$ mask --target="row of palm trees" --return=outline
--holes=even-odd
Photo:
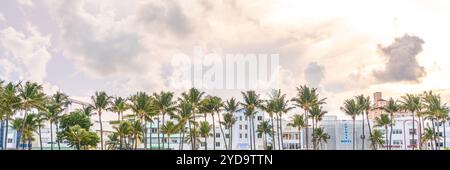
[[[388,150],[392,149],[392,141],[393,125],[395,125],[394,117],[401,112],[408,112],[412,114],[412,128],[414,129],[412,135],[412,141],[416,141],[416,136],[418,139],[418,149],[425,149],[422,143],[430,143],[432,149],[440,149],[440,145],[439,145],[441,137],[436,134],[440,134],[439,129],[435,127],[435,123],[445,124],[449,120],[449,107],[444,103],[442,103],[441,98],[439,94],[434,94],[430,91],[422,94],[407,94],[403,96],[398,100],[390,98],[384,106],[372,107],[371,104],[370,97],[362,95],[356,96],[352,99],[345,100],[344,104],[340,109],[350,116],[351,116],[353,123],[353,132],[355,132],[355,120],[357,116],[361,116],[364,124],[364,117],[367,117],[367,126],[369,129],[369,140],[373,149],[377,149],[381,146],[385,146]],[[383,137],[381,130],[372,129],[370,123],[368,115],[369,110],[379,109],[386,112],[375,118],[374,123],[375,123],[374,127],[380,127],[385,129],[385,136]],[[364,129],[365,125],[362,125],[362,149],[364,149],[364,145],[365,133]],[[425,127],[424,125],[426,120],[431,121],[432,127]],[[444,149],[446,146],[445,125],[443,127],[444,133]],[[412,149],[416,149],[417,145],[413,142]],[[416,134],[416,125],[418,125],[418,137]],[[356,137],[355,133],[353,133],[353,141],[355,141]],[[355,149],[355,142],[353,142],[353,149]]]

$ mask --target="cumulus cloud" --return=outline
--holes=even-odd
[[[423,51],[422,45],[426,42],[420,38],[416,36],[411,36],[406,34],[402,37],[396,38],[393,43],[386,47],[379,45],[379,50],[386,59],[387,61],[384,70],[380,70],[374,71],[374,75],[378,81],[383,82],[395,82],[404,81],[419,82],[422,77],[426,76],[426,71],[424,67],[419,65],[417,59],[417,55]]]
[[[52,57],[49,51],[51,44],[50,40],[50,36],[46,36],[42,35],[35,27],[28,23],[27,32],[21,32],[11,27],[6,28],[0,31],[0,51],[4,51],[2,55],[2,66],[4,65],[2,72],[4,77],[11,77],[15,75],[16,77],[34,81],[43,82],[46,75],[46,67],[48,62]]]
[[[310,62],[304,72],[304,75],[306,80],[308,84],[309,85],[317,88],[320,84],[325,75],[324,70],[325,72],[325,67],[321,65],[316,62]]]
[[[6,19],[2,13],[0,13],[0,23],[7,21],[6,20]]]

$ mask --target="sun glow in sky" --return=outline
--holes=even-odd
[[[191,53],[193,48],[199,44],[222,52],[279,53],[281,71],[279,76],[282,80],[280,87],[290,97],[294,97],[296,85],[307,84],[318,88],[322,96],[328,98],[326,108],[330,114],[344,116],[339,109],[343,100],[359,94],[371,95],[379,90],[384,93],[385,98],[392,97],[397,98],[405,93],[419,93],[426,90],[433,90],[440,92],[445,101],[450,101],[450,55],[447,42],[450,38],[450,0],[384,0],[374,1],[352,0],[317,0],[313,1],[299,0],[264,0],[224,1],[195,0],[189,1],[159,0],[132,0],[128,1],[102,0],[97,1],[79,0],[38,0],[34,1],[18,0],[2,0],[0,4],[0,79],[15,81],[22,79],[36,81],[44,84],[46,91],[50,93],[61,90],[79,100],[89,101],[89,96],[98,90],[104,90],[111,94],[125,97],[141,89],[150,93],[162,90],[174,90],[178,95],[181,91],[167,88],[166,82],[175,78],[171,73],[178,68],[170,67],[167,58],[177,53]],[[208,90],[209,94],[221,96],[226,99],[232,96],[240,98],[240,91]]]

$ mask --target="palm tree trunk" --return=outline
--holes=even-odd
[[[192,150],[196,150],[197,149],[196,146],[197,146],[196,143],[196,135],[194,135],[192,136],[191,134],[191,138],[194,140],[191,140],[192,148]],[[195,111],[193,111],[192,114],[193,122],[195,122],[196,122],[195,116],[196,118]],[[196,124],[194,123],[193,126],[195,130],[196,128]],[[191,126],[190,124],[189,126]]]
[[[386,140],[385,141],[389,140],[388,139],[388,128],[389,127],[385,126],[385,136]],[[386,150],[390,149],[389,148],[389,146],[387,146]]]
[[[315,128],[315,124],[314,117],[312,117],[312,127],[313,133],[312,131],[313,138],[314,140],[314,136],[315,134],[314,135]],[[316,142],[315,141],[311,142],[313,143],[313,150],[316,150]]]
[[[163,111],[162,116],[162,125],[164,128],[165,124],[165,114]],[[162,148],[164,148],[165,144],[164,145],[165,141],[164,142],[165,138],[165,133],[162,133],[162,140],[163,138],[162,144]]]
[[[147,125],[147,121],[148,120],[144,119],[144,127],[145,125],[144,130],[144,150],[147,150],[147,134],[148,130]]]
[[[431,141],[432,145],[434,145],[437,151],[437,143],[436,136],[435,125],[435,121],[436,120],[432,119],[432,123],[433,133],[433,140],[432,138],[433,142],[432,143]]]
[[[229,150],[233,150],[232,145],[233,147],[232,142],[233,133],[232,126],[229,126],[229,134],[230,132],[229,139]]]
[[[308,117],[308,113],[306,109],[304,109],[304,115],[306,127],[305,130],[305,134],[306,146],[306,150],[309,150],[309,126]]]
[[[421,142],[422,138],[422,121],[421,116],[418,116],[419,122],[418,127],[419,125],[419,131],[418,129],[419,133],[418,137],[419,139],[418,141],[419,145],[419,150],[423,149],[422,148],[422,140]]]
[[[368,110],[366,110],[365,115],[366,115],[367,121],[369,132],[370,138],[372,138],[372,132],[370,122],[368,115]],[[376,146],[373,145],[376,145],[372,143],[374,149],[376,150]]]
[[[353,132],[353,143],[352,141],[353,145],[353,150],[355,150],[355,142],[356,144],[355,139],[356,139],[355,136],[356,138],[355,125],[355,119],[353,116],[352,120],[353,118],[353,128],[352,126]]]
[[[55,122],[56,128],[56,133],[58,133],[59,132],[58,123],[59,122]],[[58,150],[61,150],[60,146],[60,142],[61,141],[57,140],[58,148]]]
[[[445,150],[446,148],[446,134],[445,123],[446,123],[444,120],[443,125],[443,134],[444,142],[443,140],[444,144],[443,142],[444,148]]]
[[[212,118],[213,128],[213,150],[216,150],[216,133],[215,128],[216,130],[215,125],[215,120],[214,116],[215,118],[214,114],[212,114]]]
[[[391,122],[390,126],[390,130],[389,134],[390,132],[389,141],[389,150],[392,150],[392,137],[393,129],[393,125]],[[392,122],[394,120],[393,113],[390,114],[391,120]]]
[[[28,110],[25,110],[23,121],[22,126],[20,130],[20,135],[18,136],[20,136],[18,141],[21,141],[23,137],[23,131],[25,127],[25,121],[27,117],[28,113]],[[24,149],[24,147],[21,148]]]
[[[153,122],[150,122],[150,124],[149,137],[148,136],[149,140],[150,150],[153,150],[152,145],[152,132]]]
[[[50,133],[51,141],[50,139],[51,145],[51,150],[53,150],[53,131],[52,124],[53,124],[51,120],[50,123]]]
[[[249,133],[248,137],[249,137],[250,150],[253,150],[252,136],[251,133],[252,132],[251,127],[251,123],[250,116],[247,116],[248,120],[248,130],[247,130]]]
[[[168,145],[167,150],[170,150],[170,135],[168,133]]]
[[[185,134],[185,130],[183,130],[182,133],[181,148],[180,150],[183,150],[184,148],[184,142]]]
[[[8,123],[9,118],[7,116],[6,120],[5,135],[4,148],[2,149],[7,150],[7,146],[8,136],[8,131],[9,121]]]
[[[40,150],[43,150],[42,141],[41,128],[39,124],[38,126],[39,139],[40,145]]]
[[[439,126],[440,128],[439,123],[441,122],[437,121],[438,124],[437,129],[437,136],[436,134],[437,138],[436,136],[437,144],[437,148],[436,146],[437,150],[440,150],[441,146],[440,148],[440,137],[439,139],[440,135],[440,130]]]
[[[252,120],[251,118],[252,123],[252,127],[253,141],[254,150],[257,150],[256,143],[256,132],[255,128],[254,124],[255,126],[254,119],[254,115],[252,115]]]
[[[414,112],[412,112],[413,124],[413,132],[412,137],[413,143],[415,140],[415,130],[416,132],[415,125],[415,116]],[[414,142],[413,147],[412,149],[415,150],[416,142],[415,144]]]
[[[28,140],[28,150],[31,150],[32,147],[31,146],[32,141],[30,137]]]
[[[365,150],[365,128],[364,124],[365,120],[364,119],[364,113],[363,111],[362,118],[362,135],[361,140],[362,138],[362,150]]]
[[[99,112],[99,118],[100,130],[100,134],[101,146],[101,150],[103,150],[103,132],[102,121],[101,116],[101,112],[99,109],[98,114]]]
[[[271,116],[272,133],[273,134],[272,139],[272,150],[275,150],[275,133],[274,128],[273,117],[273,113]]]
[[[225,134],[221,124],[220,122],[221,122],[220,114],[218,111],[217,115],[218,114],[219,123],[219,127],[221,131],[223,140],[224,140],[225,150],[228,150],[228,146],[226,140]]]
[[[204,137],[205,141],[205,149],[206,151],[208,146],[207,141],[207,136]]]
[[[279,123],[279,116],[280,115],[276,114],[277,118],[276,117],[277,121],[276,119],[277,123],[277,132],[278,136],[277,134],[278,140],[278,149],[280,150],[281,149],[280,145],[281,143],[280,134],[279,129],[280,131],[279,126],[280,126]]]
[[[157,127],[158,139],[158,149],[161,150],[160,140],[161,142],[160,137],[160,120],[158,117],[158,124],[157,122],[158,129]]]
[[[284,150],[283,143],[284,145],[283,138],[283,133],[282,129],[283,131],[282,126],[282,116],[280,113],[280,119],[279,120],[280,124],[279,122],[281,137],[281,146],[282,146],[281,150]]]
[[[299,146],[299,150],[301,150],[301,145],[302,147],[301,142],[301,128],[298,129],[299,145],[297,146]]]

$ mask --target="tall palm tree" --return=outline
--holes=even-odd
[[[153,94],[154,98],[154,105],[156,108],[154,109],[158,110],[159,115],[162,117],[162,126],[166,125],[165,124],[165,115],[174,115],[174,113],[176,110],[176,103],[173,99],[173,92],[160,92],[159,94],[155,93]],[[158,139],[159,137],[160,131],[160,127],[158,125]],[[165,138],[165,134],[163,132],[162,136],[163,140]],[[163,141],[162,146],[164,149],[164,143]],[[159,118],[158,121],[159,123]]]
[[[361,138],[362,144],[362,150],[364,150],[365,146],[365,140],[366,136],[365,135],[365,116],[367,119],[367,123],[370,137],[372,136],[372,132],[370,124],[370,119],[369,121],[368,113],[371,108],[370,97],[368,96],[360,95],[355,97],[356,100],[362,116],[362,134]]]
[[[435,123],[437,122],[442,123],[442,119],[443,119],[445,125],[445,120],[448,116],[448,112],[449,110],[445,103],[443,105],[439,94],[433,94],[431,91],[427,93],[426,92],[424,97],[423,98],[424,102],[423,107],[424,105],[425,110],[422,112],[425,113],[425,119],[429,119],[432,123],[433,130],[436,134],[435,127]],[[434,136],[434,142],[436,146],[436,149],[440,149],[440,143],[438,146],[438,135]],[[437,133],[440,133],[439,126],[437,129]]]
[[[275,137],[274,122],[275,106],[275,100],[266,100],[264,104],[261,107],[261,109],[269,115],[271,119],[272,133],[273,134],[272,141],[272,150],[274,150],[276,149],[275,145],[276,147]],[[279,140],[279,127],[277,122],[277,136]]]
[[[272,136],[273,136],[272,129],[272,127],[270,123],[268,122],[270,121],[264,121],[260,123],[258,127],[256,132],[259,133],[257,134],[263,136],[264,150],[268,150],[267,137],[267,135]]]
[[[329,134],[325,132],[323,128],[315,128],[313,132],[313,143],[315,143],[316,148],[315,148],[316,150],[322,148],[322,143],[327,143],[327,142],[330,138]]]
[[[248,91],[244,92],[241,92],[243,96],[244,102],[242,103],[241,104],[243,108],[242,109],[244,110],[244,114],[250,119],[248,119],[250,127],[250,145],[252,150],[256,148],[254,122],[254,116],[257,112],[257,109],[262,107],[261,106],[263,101],[259,98],[259,94],[255,94],[257,93],[254,91]]]
[[[318,105],[326,103],[324,102],[326,98],[320,99],[319,98],[316,88],[310,88],[305,85],[304,86],[300,86],[296,88],[297,90],[297,96],[291,100],[294,102],[294,105],[304,110],[304,116],[306,124],[305,133],[306,147],[308,150],[309,146],[309,129],[308,131],[309,124],[308,117],[308,112],[313,105]]]
[[[31,150],[31,142],[35,140],[34,137],[34,133],[38,131],[39,122],[37,114],[30,114],[24,119],[16,119],[17,122],[14,122],[13,125],[15,124],[19,124],[14,126],[17,127],[15,128],[20,127],[24,129],[21,129],[23,139],[22,140],[23,143],[28,143],[28,150]],[[23,144],[23,148],[23,150],[25,146]]]
[[[382,147],[385,141],[383,138],[384,138],[382,132],[380,130],[376,129],[375,129],[369,139],[371,141],[373,149],[376,150],[377,150],[378,147]]]
[[[384,127],[385,129],[385,139],[387,143],[388,137],[388,126],[389,126],[393,123],[392,121],[387,114],[381,114],[380,117],[376,117],[375,120],[375,127]],[[387,149],[390,147],[388,146],[386,149]]]
[[[121,97],[115,97],[112,103],[110,105],[112,106],[108,109],[111,111],[117,113],[117,120],[120,121],[122,120],[123,122],[123,113],[128,110],[128,106],[125,99]]]
[[[406,110],[410,112],[411,112],[413,120],[413,129],[414,133],[412,135],[412,140],[415,141],[415,135],[416,131],[415,126],[415,114],[419,111],[421,110],[422,105],[421,101],[421,97],[418,95],[410,94],[406,94],[406,96],[402,96],[401,104],[401,106],[402,110]],[[416,146],[416,144],[415,142],[412,146],[413,151],[414,150]],[[419,145],[420,147],[420,144]]]
[[[191,144],[194,143],[200,143],[200,139],[197,137],[200,136],[200,132],[198,128],[194,128],[193,125],[190,129],[189,127],[189,132],[186,137],[185,141],[182,142],[191,143]],[[196,150],[199,148],[192,148],[192,150]],[[196,147],[198,146],[196,145],[192,145]],[[196,140],[197,141],[192,141],[192,140]],[[196,125],[195,127],[197,127]]]
[[[200,123],[199,132],[201,137],[204,137],[205,143],[205,149],[206,151],[208,146],[207,142],[208,138],[211,134],[210,133],[212,127],[211,126],[208,122],[204,121],[203,121],[201,122]],[[214,144],[215,146],[215,143]]]
[[[316,129],[318,125],[318,123],[326,113],[328,113],[327,111],[323,110],[323,107],[318,105],[313,105],[308,112],[309,112],[310,115],[309,115],[312,120],[313,129],[313,133],[315,128]],[[316,146],[317,142],[313,142],[313,148],[317,148]]]
[[[204,114],[204,121],[207,121],[206,116],[207,118],[207,114],[211,114],[212,118],[213,134],[213,143],[216,143],[215,120],[215,114],[216,112],[219,116],[219,122],[220,122],[220,115],[219,115],[222,107],[223,106],[221,98],[214,96],[207,96],[206,98],[201,101],[200,110],[200,112]],[[221,133],[222,131],[222,136],[224,135],[222,127],[220,125]],[[216,146],[214,145],[213,144],[213,149],[216,150]],[[224,140],[225,142],[225,137]],[[226,147],[226,142],[225,145]]]
[[[197,113],[199,113],[199,106],[203,96],[205,94],[204,92],[200,92],[199,90],[195,88],[192,88],[187,91],[189,92],[184,92],[181,94],[182,98],[182,100],[184,100],[190,103],[192,106],[193,121],[196,122],[195,118]],[[195,122],[193,125],[193,131],[191,127],[190,130],[190,137],[193,138],[189,141],[191,141],[192,149],[195,150],[196,150],[197,142],[198,140],[196,135],[198,134],[195,129],[197,129],[197,125]]]
[[[38,131],[37,131],[39,138],[40,150],[43,150],[42,139],[42,135],[41,128],[45,127],[45,126],[44,122],[46,121],[45,114],[47,113],[43,112],[40,112],[40,113],[36,115],[35,121]]]
[[[121,151],[124,147],[124,143],[127,143],[123,140],[126,140],[132,133],[132,127],[130,122],[128,121],[120,121],[118,126],[113,126],[113,128],[118,136],[119,140],[119,148]],[[125,148],[128,148],[128,145],[125,145]]]
[[[47,108],[43,115],[48,122],[49,120],[50,128],[50,147],[52,151],[53,149],[53,126],[52,126],[54,122],[56,122],[60,119],[61,115],[60,116],[61,110],[59,109],[61,109],[58,105],[52,102],[51,102],[47,104]],[[56,133],[58,133],[57,131]]]
[[[45,93],[44,95],[43,90],[43,86],[36,83],[26,82],[25,85],[20,84],[19,92],[19,96],[21,100],[21,109],[25,111],[24,118],[24,120],[27,120],[27,117],[29,113],[30,110],[34,108],[39,109],[44,109],[44,102],[46,99]],[[26,130],[25,129],[25,125],[27,124],[22,124],[23,127],[19,129],[21,130]],[[18,138],[22,138],[24,134],[20,131],[20,137]]]
[[[162,125],[161,131],[162,133],[167,135],[167,140],[168,144],[167,149],[170,150],[170,135],[175,134],[173,133],[177,133],[178,129],[174,122],[172,121],[167,121],[166,124],[165,123],[163,127]]]
[[[236,122],[238,120],[234,117],[234,113],[238,111],[239,103],[240,102],[237,102],[235,98],[231,98],[231,99],[226,101],[224,105],[224,109],[226,113],[223,115],[224,119],[224,120],[222,124],[228,128],[229,132],[229,149],[232,150],[233,148],[232,142],[233,132],[233,126]]]
[[[344,106],[340,108],[342,109],[340,110],[344,111],[347,115],[351,116],[352,120],[352,126],[353,132],[352,130],[353,139],[352,144],[353,142],[353,150],[355,150],[356,133],[355,128],[355,121],[356,117],[359,113],[359,108],[355,100],[353,99],[347,99],[346,101],[345,99]]]
[[[298,114],[297,114],[295,115],[294,115],[291,122],[287,124],[287,125],[298,129],[299,145],[299,149],[303,148],[301,146],[301,130],[306,127],[306,123],[304,117],[302,115]]]
[[[180,137],[180,150],[183,150],[184,146],[185,137],[186,129],[186,124],[188,124],[190,130],[191,124],[191,123],[194,124],[194,116],[192,113],[192,106],[189,102],[181,100],[179,104],[178,105],[178,114],[174,116],[174,119],[177,120],[178,124],[176,125],[178,129],[179,129],[181,134]]]
[[[157,116],[158,115],[158,111],[156,106],[156,102],[148,95],[144,92],[137,92],[136,94],[131,96],[129,99],[131,102],[129,106],[130,110],[132,110],[134,114],[135,117],[141,121],[139,122],[144,122],[144,134],[143,132],[144,140],[144,149],[147,149],[147,122],[153,123],[153,117]],[[150,135],[150,148],[153,148],[152,147],[151,132]],[[158,135],[158,147],[160,150],[160,145],[159,134]],[[158,126],[159,128],[159,123]]]
[[[143,126],[144,126],[141,122],[140,120],[136,120],[131,122],[131,133],[133,136],[134,145],[134,149],[137,150],[138,142],[143,140],[144,129]]]
[[[56,129],[56,133],[60,132],[59,131],[59,124],[58,126],[60,116],[66,107],[67,108],[71,103],[71,102],[69,99],[68,95],[59,91],[52,96],[52,97],[50,102],[55,105],[56,108],[57,106],[57,109],[53,111],[57,111],[57,112],[53,120],[54,124],[55,122]],[[61,150],[60,141],[61,140],[57,140],[58,150]]]
[[[92,103],[91,107],[97,111],[97,114],[99,119],[100,131],[101,149],[102,151],[104,146],[103,137],[103,133],[102,118],[102,112],[108,109],[110,103],[111,97],[106,94],[107,93],[102,91],[100,92],[95,92],[95,95],[91,97]]]
[[[432,128],[428,127],[424,129],[424,133],[422,135],[421,139],[423,143],[428,143],[429,141],[431,144],[430,143],[431,147],[432,151],[436,145],[435,146],[434,142],[433,142],[437,135],[436,134]]]
[[[390,116],[390,118],[393,123],[390,124],[390,128],[388,148],[390,151],[392,148],[392,141],[393,125],[395,124],[394,121],[394,114],[398,112],[400,110],[400,106],[397,103],[393,98],[390,98],[390,99],[387,104],[382,109],[387,112]]]
[[[11,83],[9,83],[4,87],[3,86],[2,91],[0,95],[0,111],[3,116],[3,120],[5,120],[5,138],[3,148],[5,151],[7,148],[8,131],[9,127],[9,121],[15,113],[20,107],[21,102],[19,97],[17,93],[17,87],[19,86]]]
[[[443,129],[443,147],[445,148],[447,147],[446,142],[446,130],[445,126],[446,122],[450,120],[449,112],[449,108],[448,107],[444,105],[441,109],[443,110],[438,115],[438,119],[442,125]]]
[[[282,94],[280,89],[279,91],[274,90],[272,91],[271,99],[273,100],[274,104],[274,110],[277,115],[278,119],[278,125],[280,130],[280,134],[279,136],[281,140],[281,149],[283,149],[283,136],[282,115],[293,109],[295,107],[289,107],[289,100],[286,99],[286,94]]]

